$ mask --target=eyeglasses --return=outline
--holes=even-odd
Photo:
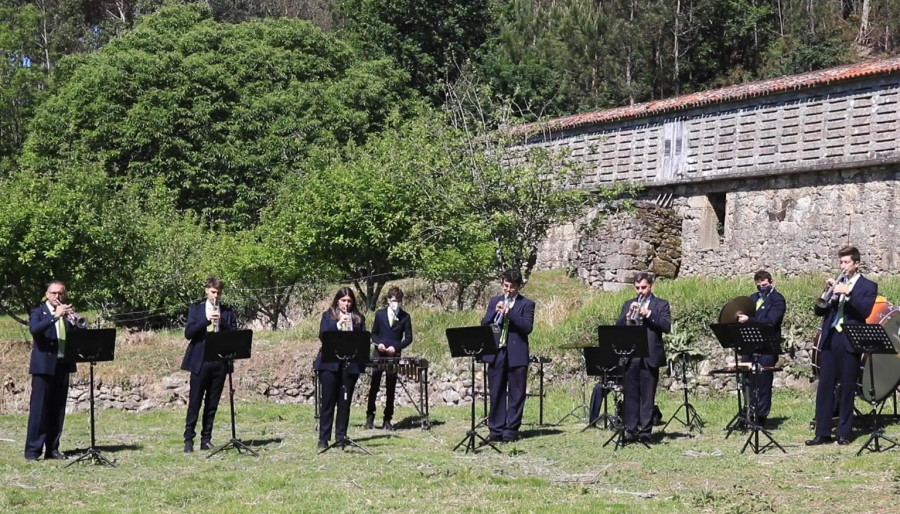
[[[61,295],[65,294],[65,290],[61,290],[63,291],[47,291],[47,295]]]

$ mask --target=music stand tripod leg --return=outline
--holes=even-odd
[[[475,407],[476,399],[473,387],[470,415],[470,429],[462,440],[454,447],[453,451],[455,451],[464,444],[466,445],[466,453],[472,452],[474,453],[479,446],[487,445],[499,453],[503,452],[487,439],[477,433],[475,421]],[[472,383],[475,384],[475,359],[473,355],[471,358],[471,375]],[[480,445],[476,445],[476,438],[483,443]],[[485,417],[484,421],[488,420]]]
[[[692,404],[689,402],[688,385],[686,374],[687,361],[683,357],[681,360],[681,380],[683,387],[683,402],[662,428],[662,432],[666,430],[670,423],[674,420],[678,421],[692,432],[696,429],[702,434],[702,429],[703,421]],[[685,421],[677,416],[683,408],[685,412]]]
[[[758,354],[754,354],[752,366],[753,373],[749,383],[748,400],[746,414],[745,425],[750,432],[746,441],[741,451],[742,454],[749,445],[753,450],[754,454],[758,454],[764,451],[770,446],[774,446],[781,450],[784,454],[788,452],[776,441],[769,431],[762,427],[758,422],[756,411],[756,398],[758,398],[759,377],[761,373],[761,370],[758,358]],[[762,446],[759,442],[759,434],[761,433],[770,441]],[[754,403],[751,407],[750,401]]]
[[[570,417],[575,417],[579,420],[589,420],[589,408],[586,403],[586,360],[582,352],[582,358],[585,362],[581,371],[581,403],[575,407],[567,414],[556,423],[556,425],[561,425],[564,421]],[[580,416],[575,414],[580,411]]]
[[[875,389],[874,380],[875,368],[871,353],[866,353],[867,361],[873,364],[869,376],[870,380],[869,389],[869,394],[872,399],[870,402],[871,407],[872,429],[870,434],[866,441],[856,454],[859,457],[864,450],[877,453],[889,450],[900,445],[897,441],[887,436],[883,435],[883,429],[879,428],[877,417],[877,407],[878,403],[875,399]],[[892,444],[882,447],[881,442],[882,439]]]
[[[228,374],[230,411],[231,431],[232,437],[228,442],[213,450],[206,458],[210,458],[214,455],[230,448],[238,449],[238,453],[246,451],[257,457],[260,455],[236,438],[236,422],[234,402],[234,391],[231,370]],[[227,365],[229,369],[233,369],[233,361],[228,361]]]
[[[95,413],[94,390],[94,370],[95,362],[91,361],[90,366],[89,380],[90,394],[89,399],[90,413],[91,446],[86,452],[65,466],[67,468],[79,462],[90,459],[95,464],[104,464],[113,467],[117,467],[114,463],[103,455],[96,445],[95,430]]]

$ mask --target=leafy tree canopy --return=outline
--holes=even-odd
[[[110,175],[128,182],[159,178],[176,196],[176,207],[202,214],[210,223],[238,229],[252,226],[278,183],[287,173],[299,167],[313,149],[340,147],[349,142],[364,142],[369,133],[380,129],[388,113],[418,102],[406,85],[406,75],[386,62],[363,60],[347,45],[303,20],[269,19],[236,25],[218,24],[204,5],[169,6],[144,19],[134,30],[95,53],[65,60],[55,89],[34,117],[22,160],[27,167],[45,173],[63,173],[72,160],[96,162]]]

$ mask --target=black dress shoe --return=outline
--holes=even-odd
[[[327,448],[329,444],[327,440],[319,440],[317,446],[318,449],[323,449]]]
[[[30,455],[26,455],[24,459],[28,462],[34,462],[38,461],[38,457],[36,456]]]
[[[496,443],[500,443],[504,442],[503,437],[500,435],[490,435],[488,439],[490,441],[488,442]]]
[[[194,450],[193,445],[193,441],[191,440],[186,440],[184,443],[184,453],[192,453]]]
[[[396,429],[389,420],[385,420],[383,423],[382,429],[384,430],[391,431],[396,431]]]
[[[201,450],[212,450],[214,447],[210,440],[206,440],[208,441],[201,441],[201,447],[200,445]]]
[[[838,438],[837,443],[838,445],[845,446],[850,444],[851,442],[849,439],[845,438]]]
[[[57,450],[55,450],[44,456],[45,460],[49,460],[53,459],[60,460],[67,460],[68,456],[61,452]]]
[[[638,442],[645,444],[650,444],[652,441],[650,435],[643,434],[638,436]]]
[[[818,445],[829,444],[833,442],[833,440],[831,437],[823,436],[817,436],[814,438],[806,441],[805,444],[807,446],[814,446]]]
[[[374,416],[367,416],[364,428],[369,430],[374,429]]]

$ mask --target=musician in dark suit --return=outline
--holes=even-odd
[[[671,315],[669,302],[653,295],[654,275],[645,272],[637,275],[634,282],[637,298],[624,303],[616,325],[638,324],[647,327],[649,358],[630,357],[625,367],[623,390],[623,421],[625,429],[625,442],[640,441],[649,444],[653,419],[656,391],[659,379],[659,368],[666,364],[666,356],[662,335],[671,331]]]
[[[786,311],[786,302],[784,296],[776,290],[771,274],[764,270],[760,270],[754,275],[757,291],[750,296],[755,306],[755,313],[752,317],[741,313],[736,320],[740,323],[757,323],[770,325],[776,328],[779,339],[781,335],[781,327]],[[765,424],[769,415],[771,408],[774,373],[770,371],[764,371],[753,375],[755,382],[749,406],[755,414],[757,423],[761,425]],[[757,357],[759,365],[764,368],[770,368],[775,366],[779,358],[778,354],[762,354]],[[753,362],[753,355],[743,355],[740,359],[744,362]]]
[[[411,317],[402,307],[403,293],[401,289],[393,286],[387,293],[388,306],[376,312],[371,333],[372,342],[375,347],[373,353],[373,358],[384,357],[399,358],[403,349],[409,346],[413,340]],[[386,430],[395,430],[391,422],[394,411],[395,392],[397,380],[397,371],[390,371],[386,373],[385,386],[386,401],[382,428]],[[374,428],[374,420],[376,408],[375,404],[383,372],[377,368],[372,371],[370,388],[368,395],[367,414],[365,428],[370,429]]]
[[[321,386],[322,406],[321,404],[318,447],[322,449],[327,448],[331,436],[333,423],[336,433],[336,441],[341,442],[346,439],[352,399],[356,382],[363,368],[356,362],[343,363],[333,362],[323,362],[321,348],[313,367],[319,374]],[[365,318],[358,310],[352,288],[342,286],[337,292],[329,309],[324,312],[321,319],[319,337],[325,332],[344,331],[365,331]],[[337,405],[337,420],[333,411]]]
[[[847,246],[838,251],[841,274],[837,280],[829,279],[826,283],[826,290],[832,290],[821,306],[817,300],[814,310],[816,315],[823,317],[820,341],[820,372],[816,400],[816,436],[805,443],[809,446],[832,443],[832,415],[834,411],[836,381],[841,383],[838,401],[839,420],[837,430],[837,444],[845,445],[850,443],[854,409],[855,385],[859,369],[860,355],[855,352],[846,335],[844,327],[851,324],[865,324],[874,307],[877,295],[877,284],[861,275],[859,271],[861,257],[858,248]]]
[[[66,284],[61,281],[51,281],[46,289],[46,302],[30,312],[29,329],[33,338],[33,343],[29,371],[32,377],[30,404],[24,456],[27,461],[36,461],[43,454],[45,459],[67,459],[66,455],[58,450],[65,417],[65,409],[69,385],[69,374],[76,371],[76,364],[64,359],[66,333],[86,328],[83,318],[76,314],[71,305],[66,304]]]
[[[196,434],[195,429],[200,413],[201,402],[203,407],[201,435],[201,449],[208,450],[214,448],[211,440],[214,421],[223,388],[226,375],[229,371],[224,361],[204,362],[205,338],[207,332],[236,330],[236,319],[233,310],[219,303],[225,285],[220,278],[212,277],[205,282],[206,302],[192,306],[189,310],[184,337],[190,341],[184,356],[181,369],[190,372],[190,389],[184,434],[184,453],[193,452],[193,440]]]
[[[527,370],[530,361],[529,350],[529,334],[533,331],[535,303],[519,293],[523,280],[519,270],[509,269],[502,274],[502,289],[504,294],[491,298],[481,325],[493,327],[495,341],[499,349],[497,355],[484,356],[483,360],[488,363],[488,379],[490,394],[490,410],[488,421],[490,432],[489,439],[494,442],[510,442],[518,439],[518,431],[521,425],[526,395]]]

